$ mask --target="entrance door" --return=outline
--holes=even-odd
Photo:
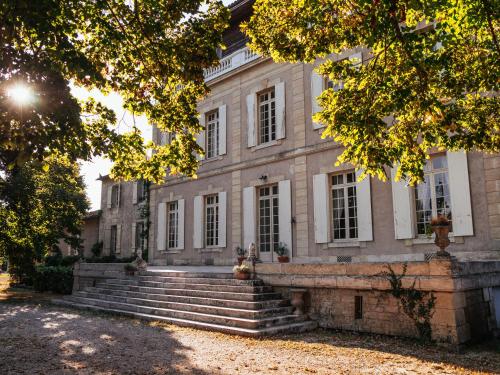
[[[258,200],[259,210],[258,230],[259,234],[258,241],[259,256],[261,261],[266,262],[272,262],[276,256],[274,252],[279,243],[279,219],[278,206],[279,202],[278,193],[278,185],[273,185],[271,186],[261,187],[258,192],[259,202]]]

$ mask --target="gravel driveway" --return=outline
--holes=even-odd
[[[320,330],[307,334],[260,340],[236,337],[223,334],[139,321],[120,317],[83,312],[49,305],[45,302],[38,304],[31,302],[0,302],[0,373],[6,374],[280,374],[448,374],[485,372],[490,373],[500,372],[500,354],[492,349],[470,349],[462,354],[452,353],[434,346],[422,346],[412,341],[369,335],[358,335],[333,331]]]

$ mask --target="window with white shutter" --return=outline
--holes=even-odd
[[[219,154],[219,140],[220,136],[219,125],[219,113],[218,109],[217,109],[206,114],[206,118],[205,143],[204,147],[205,151],[205,159],[211,159],[217,157]]]

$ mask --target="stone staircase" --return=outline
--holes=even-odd
[[[158,272],[144,271],[139,276],[116,279],[107,279],[99,282],[94,286],[53,301],[57,304],[79,308],[109,312],[149,320],[162,321],[173,324],[218,331],[247,336],[258,336],[305,331],[316,327],[316,323],[306,319],[306,317],[294,315],[290,301],[282,298],[280,294],[273,291],[272,287],[264,285],[263,280],[236,280],[230,273]]]

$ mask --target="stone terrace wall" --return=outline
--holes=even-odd
[[[79,262],[74,265],[73,273],[74,279],[73,288],[73,292],[82,290],[88,287],[95,286],[97,281],[101,280],[119,278],[125,278],[124,263],[87,263]]]
[[[398,302],[389,292],[390,286],[387,280],[377,275],[386,269],[384,264],[369,263],[335,264],[257,264],[257,276],[284,294],[288,294],[291,287],[307,288],[306,307],[311,318],[317,320],[321,326],[327,327],[400,336],[417,337],[417,332],[413,323],[400,309]],[[500,286],[500,262],[462,262],[435,259],[428,262],[408,262],[407,276],[402,280],[404,288],[410,286],[415,282],[416,289],[432,292],[436,298],[436,305],[431,323],[433,339],[437,341],[457,345],[489,335],[496,326],[491,288]],[[355,296],[362,296],[362,319],[355,319]],[[402,274],[403,263],[392,263],[391,266],[397,274]]]

